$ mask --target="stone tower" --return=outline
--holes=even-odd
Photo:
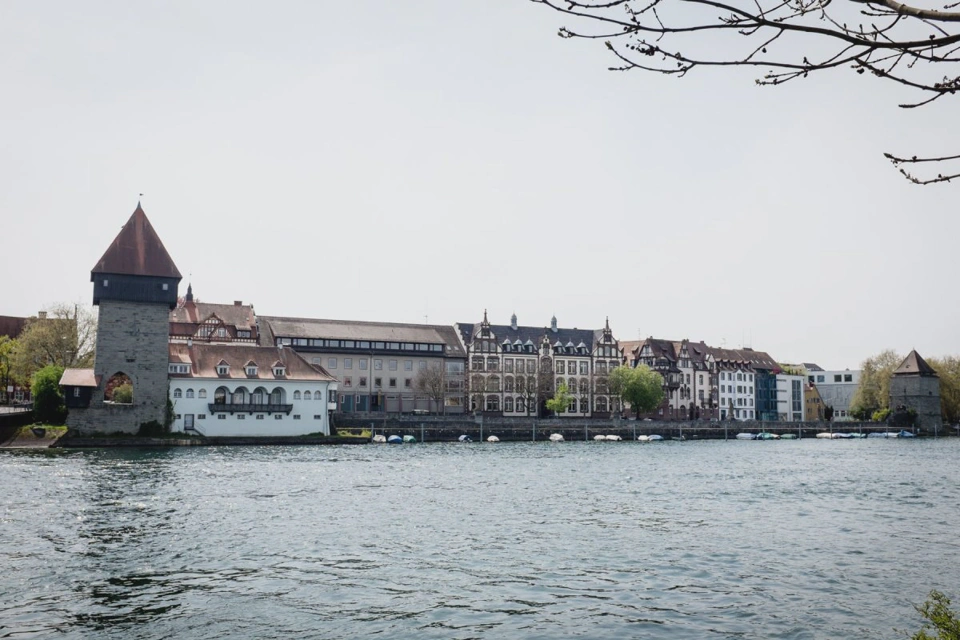
[[[893,373],[890,384],[890,392],[889,407],[894,410],[901,406],[914,409],[917,414],[917,426],[923,429],[932,429],[942,422],[939,386],[939,378],[936,372],[914,349]]]
[[[137,208],[91,271],[91,280],[94,285],[93,304],[98,306],[98,328],[94,369],[96,384],[88,409],[71,410],[67,425],[84,432],[117,432],[135,433],[143,423],[154,421],[163,424],[168,396],[168,361],[169,311],[176,306],[181,275],[138,202]],[[114,386],[128,380],[133,386],[132,404],[113,403],[111,396]]]

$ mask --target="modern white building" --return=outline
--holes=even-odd
[[[749,365],[743,363],[739,364],[727,361],[720,364],[719,379],[719,387],[720,419],[751,420],[756,420],[755,393],[755,374]]]
[[[335,404],[337,381],[320,367],[312,365],[292,349],[281,347],[263,347],[246,344],[196,344],[188,343],[169,343],[169,368],[170,398],[175,416],[171,429],[175,432],[195,432],[208,437],[237,436],[297,436],[311,434],[330,434],[329,412]]]
[[[840,370],[826,371],[814,364],[804,364],[808,382],[816,386],[824,405],[833,409],[833,421],[853,420],[850,414],[850,407],[853,396],[859,384],[861,371],[857,370]]]
[[[805,403],[804,392],[804,385],[805,379],[803,375],[793,375],[779,372],[776,376],[776,392],[777,412],[779,421],[800,422],[805,419],[804,408]]]

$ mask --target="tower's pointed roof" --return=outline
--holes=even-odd
[[[98,262],[92,269],[92,273],[104,273],[175,278],[180,279],[181,275],[138,202],[137,208]]]
[[[932,376],[937,376],[936,372],[914,349],[910,353],[893,373],[895,375],[909,375]]]

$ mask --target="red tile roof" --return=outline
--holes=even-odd
[[[98,262],[92,269],[92,273],[109,273],[113,274],[181,278],[181,275],[138,202],[137,208]]]

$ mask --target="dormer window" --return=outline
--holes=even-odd
[[[224,376],[229,375],[229,365],[225,360],[221,360],[216,367],[217,375]]]
[[[255,364],[252,365],[248,364],[245,369],[246,375],[252,377],[257,376],[258,368]]]
[[[285,374],[285,368],[283,367],[274,367],[273,372],[275,377],[283,377]]]

